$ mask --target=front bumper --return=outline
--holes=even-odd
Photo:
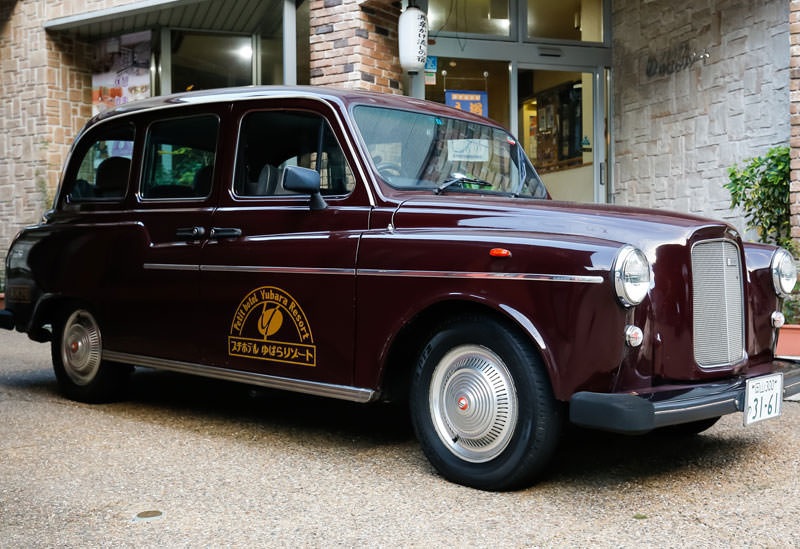
[[[699,384],[688,387],[650,393],[610,393],[578,392],[570,399],[570,421],[579,426],[627,434],[642,434],[661,427],[692,422],[742,411],[744,407],[746,377],[739,377],[717,382]],[[784,399],[800,392],[800,363],[783,360],[774,360],[774,373],[782,372],[784,376]]]

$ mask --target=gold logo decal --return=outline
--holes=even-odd
[[[239,304],[233,318],[228,339],[228,354],[232,356],[306,366],[316,366],[316,348],[308,321],[303,310],[290,294],[278,288],[266,286],[251,291]]]

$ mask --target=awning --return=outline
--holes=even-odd
[[[259,32],[267,14],[273,12],[279,19],[282,8],[282,0],[140,0],[126,5],[51,19],[45,22],[44,29],[50,32],[67,32],[88,40],[144,30],[166,27],[184,29],[219,31],[249,34]]]

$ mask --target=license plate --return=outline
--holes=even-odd
[[[749,425],[764,420],[777,417],[781,414],[781,408],[783,393],[783,374],[779,373],[748,379],[746,383],[744,421],[744,425]]]

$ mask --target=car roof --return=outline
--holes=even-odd
[[[138,112],[188,105],[249,101],[273,98],[300,99],[298,98],[316,99],[339,104],[346,111],[351,105],[361,104],[416,111],[423,111],[443,116],[462,119],[501,127],[493,121],[431,101],[393,94],[315,86],[248,86],[178,93],[170,95],[153,97],[128,103],[114,108],[93,117],[88,123],[87,127],[106,119]]]

